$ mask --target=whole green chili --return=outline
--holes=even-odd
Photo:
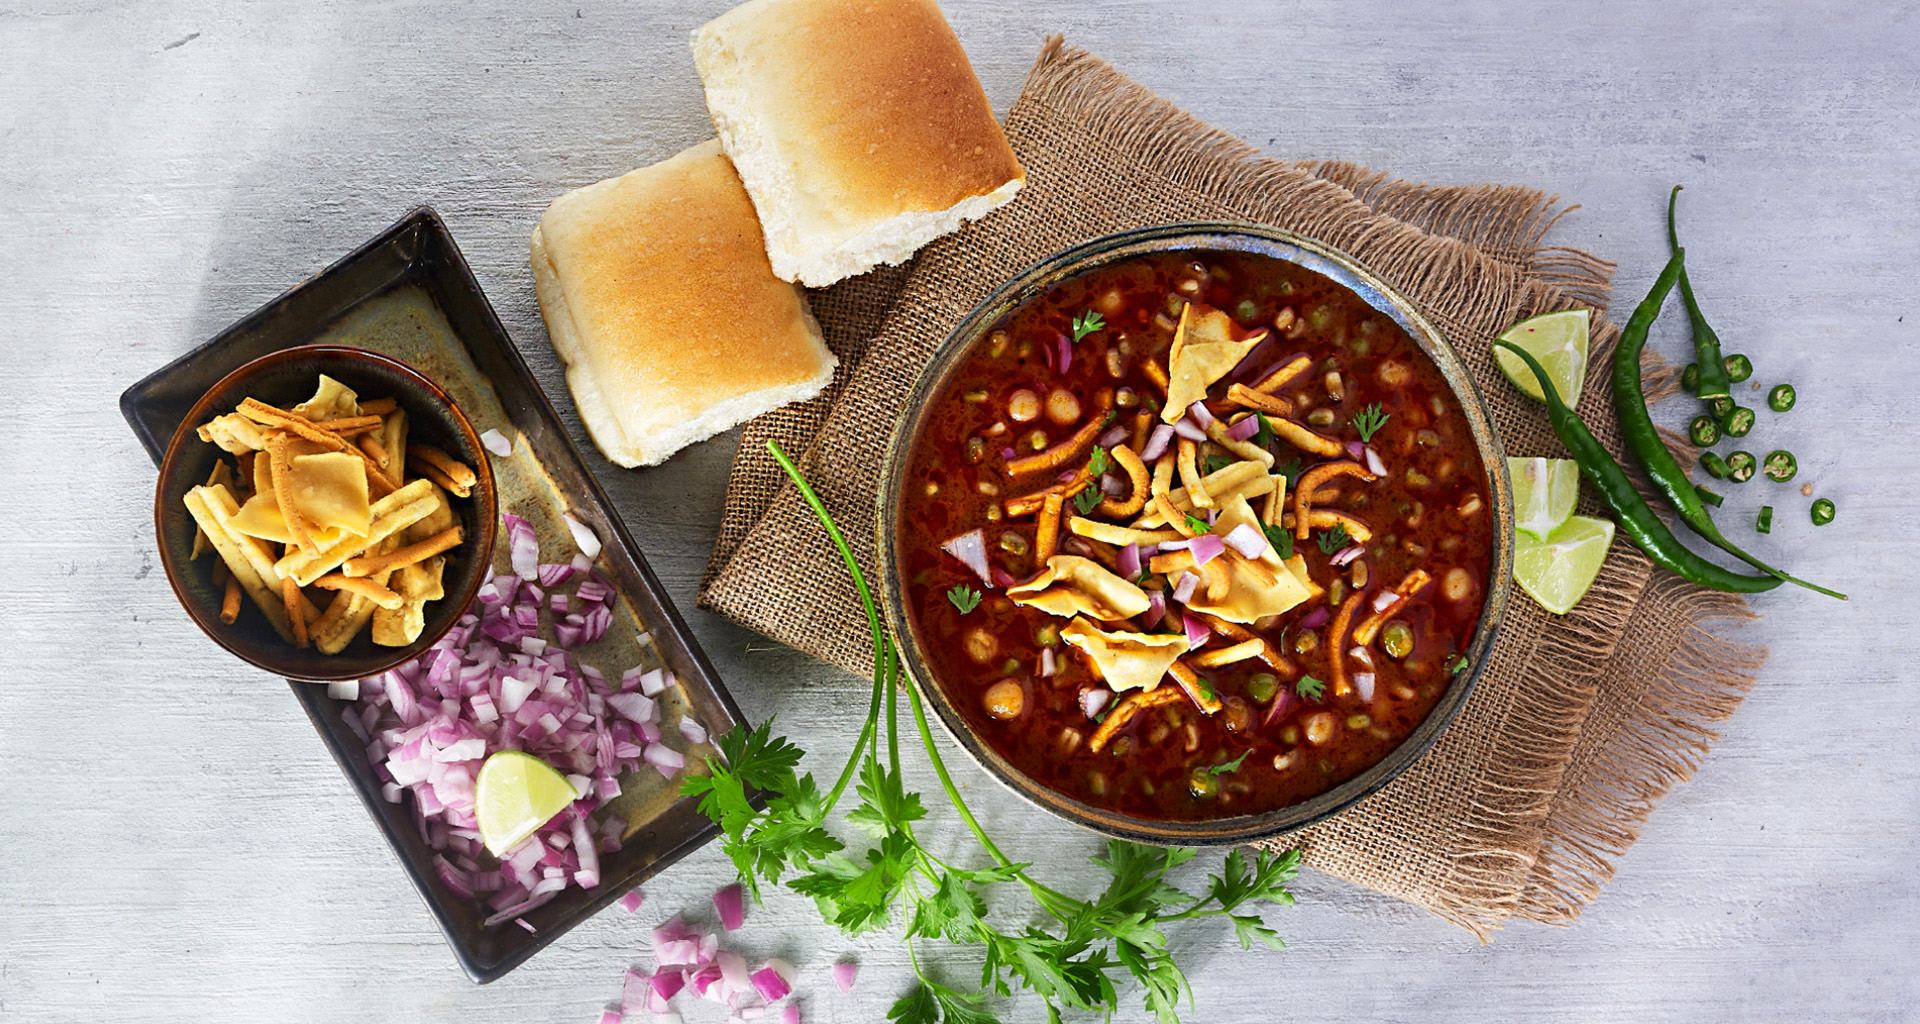
[[[1552,427],[1586,477],[1612,511],[1621,529],[1657,564],[1691,582],[1723,592],[1756,593],[1774,589],[1783,581],[1777,576],[1752,576],[1736,573],[1708,561],[1683,546],[1639,494],[1625,472],[1551,386],[1544,370],[1532,355],[1506,341],[1493,342],[1512,351],[1524,361],[1542,385]],[[1672,277],[1661,275],[1671,289]],[[1699,506],[1698,495],[1693,495],[1692,504]]]
[[[1627,448],[1690,530],[1728,553],[1773,576],[1843,600],[1845,596],[1795,578],[1755,558],[1728,540],[1714,523],[1700,495],[1654,425],[1646,404],[1639,362],[1650,329],[1677,278],[1684,277],[1684,248],[1676,251],[1646,297],[1629,317],[1613,356],[1613,378],[1615,406]],[[1737,482],[1744,478],[1730,473]]]
[[[1698,384],[1694,394],[1704,400],[1730,396],[1730,383],[1720,350],[1720,343],[1717,335],[1702,314],[1683,265],[1679,275],[1678,283],[1691,325],[1698,369]],[[1680,186],[1676,185],[1670,194],[1668,217],[1668,231],[1670,247],[1676,258],[1683,251],[1677,239],[1675,212]]]

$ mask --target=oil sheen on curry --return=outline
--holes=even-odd
[[[1326,277],[1254,254],[1186,252],[1126,259],[1066,280],[1008,314],[956,366],[915,440],[899,529],[909,601],[932,675],[978,736],[1029,777],[1086,804],[1150,820],[1202,820],[1259,813],[1304,801],[1366,771],[1418,727],[1461,669],[1484,599],[1494,528],[1488,481],[1464,416],[1438,370],[1396,323]]]

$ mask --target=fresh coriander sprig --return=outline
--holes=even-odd
[[[947,597],[962,615],[968,614],[977,607],[982,598],[981,592],[964,584],[958,584],[947,592]]]
[[[1210,455],[1205,457],[1201,469],[1203,475],[1210,475],[1239,461],[1236,457],[1229,455]]]
[[[1261,528],[1280,559],[1284,561],[1291,559],[1294,555],[1294,537],[1292,533],[1272,524],[1261,523]]]
[[[1088,515],[1101,502],[1103,495],[1101,490],[1097,483],[1089,483],[1079,492],[1074,495],[1072,499],[1075,508],[1083,516]]]
[[[1252,751],[1243,751],[1240,756],[1229,761],[1209,768],[1201,769],[1217,776],[1224,773],[1236,772]]]
[[[1112,460],[1108,450],[1102,447],[1096,446],[1092,449],[1089,459],[1089,470],[1093,476],[1098,477],[1106,473],[1112,466]]]
[[[1077,343],[1088,334],[1104,329],[1106,325],[1098,312],[1089,310],[1084,315],[1072,318],[1073,343]]]
[[[1455,653],[1447,662],[1446,667],[1449,674],[1457,674],[1469,667],[1471,661],[1462,653]]]
[[[1384,412],[1378,402],[1369,405],[1358,414],[1351,418],[1350,422],[1359,434],[1362,443],[1370,443],[1372,436],[1380,430],[1391,416]]]
[[[1317,535],[1316,541],[1323,553],[1331,555],[1345,547],[1350,543],[1350,538],[1343,524],[1337,524],[1330,530],[1324,531]]]
[[[1304,700],[1318,702],[1323,696],[1325,683],[1321,680],[1311,675],[1303,675],[1295,683],[1296,693]]]
[[[1038,882],[994,843],[961,798],[933,738],[923,701],[915,688],[898,686],[902,665],[880,622],[869,587],[836,523],[782,450],[770,443],[771,454],[796,485],[847,565],[872,633],[876,663],[867,719],[836,785],[824,799],[797,770],[800,751],[765,724],[755,731],[742,726],[720,738],[722,756],[707,759],[708,775],[688,778],[683,791],[701,795],[700,809],[723,827],[723,846],[759,900],[761,879],[777,883],[786,872],[798,871],[786,886],[816,899],[824,917],[852,933],[903,923],[916,983],[889,1011],[889,1019],[904,1024],[994,1024],[998,1019],[984,1006],[987,993],[1010,995],[1015,983],[1042,996],[1051,1022],[1063,1007],[1111,1017],[1119,1005],[1117,985],[1130,977],[1142,984],[1146,1008],[1165,1024],[1175,1024],[1180,996],[1193,994],[1169,946],[1166,925],[1206,917],[1227,917],[1244,949],[1256,941],[1281,949],[1279,936],[1248,908],[1258,902],[1289,906],[1294,900],[1285,885],[1297,871],[1298,855],[1230,852],[1202,896],[1190,895],[1167,882],[1168,874],[1196,854],[1111,840],[1096,861],[1113,876],[1105,892],[1091,901],[1069,897]],[[968,868],[948,862],[919,844],[913,825],[928,815],[917,794],[904,790],[899,759],[898,693],[907,690],[915,731],[953,809],[992,860],[986,868]],[[958,990],[928,976],[913,945],[916,938],[980,947],[984,954],[981,992]],[[983,893],[1017,882],[1050,919],[1010,933],[989,922]],[[854,857],[823,827],[857,770],[859,805],[844,820],[869,834],[874,844]],[[882,694],[892,694],[886,705],[886,760],[882,763],[879,726]],[[757,810],[746,794],[758,789],[767,802]]]
[[[1185,523],[1194,534],[1207,534],[1212,532],[1212,525],[1206,519],[1191,513],[1185,513]]]
[[[1258,429],[1252,441],[1258,446],[1264,449],[1269,448],[1276,438],[1269,421],[1263,413],[1256,411],[1254,415],[1258,424]]]

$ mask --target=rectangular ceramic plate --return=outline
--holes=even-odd
[[[565,561],[575,549],[562,512],[590,525],[604,542],[597,566],[620,593],[607,637],[578,651],[581,661],[614,677],[631,666],[667,667],[680,683],[663,694],[663,734],[677,740],[677,717],[691,715],[717,737],[742,721],[741,714],[621,523],[490,306],[441,219],[423,206],[351,254],[128,389],[121,398],[122,413],[157,464],[177,426],[198,396],[235,368],[267,352],[310,343],[348,344],[385,352],[408,363],[446,389],[479,430],[498,429],[513,441],[513,454],[493,461],[502,509],[527,517],[540,535],[543,561]],[[328,699],[324,685],[292,682],[293,692],[387,839],[470,977],[484,984],[507,973],[559,936],[714,836],[717,828],[652,768],[626,776],[614,808],[631,822],[622,850],[602,858],[603,883],[593,891],[570,888],[553,901],[522,916],[537,929],[531,934],[509,922],[483,929],[485,907],[448,891],[432,871],[433,853],[414,817],[411,799],[387,804],[364,745],[343,723],[347,703]],[[495,550],[496,570],[508,573],[504,541]],[[704,745],[687,751],[690,761],[713,750]]]

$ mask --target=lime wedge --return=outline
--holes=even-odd
[[[1567,522],[1573,511],[1578,494],[1580,475],[1577,463],[1572,460],[1537,458],[1508,458],[1514,497],[1516,529],[1540,541]]]
[[[1561,397],[1570,405],[1576,405],[1583,387],[1588,363],[1590,310],[1582,308],[1548,313],[1525,320],[1506,331],[1499,339],[1521,348],[1539,360]],[[1500,368],[1510,381],[1531,397],[1544,402],[1545,397],[1534,374],[1518,356],[1504,349],[1496,348],[1494,354]]]
[[[479,772],[475,785],[475,816],[485,847],[498,857],[515,847],[579,797],[573,786],[557,771],[536,757],[517,751],[500,751],[489,757]]]
[[[1606,558],[1615,529],[1614,522],[1583,516],[1573,516],[1542,541],[1523,533],[1517,536],[1514,577],[1524,591],[1554,614],[1565,614],[1586,594]]]

